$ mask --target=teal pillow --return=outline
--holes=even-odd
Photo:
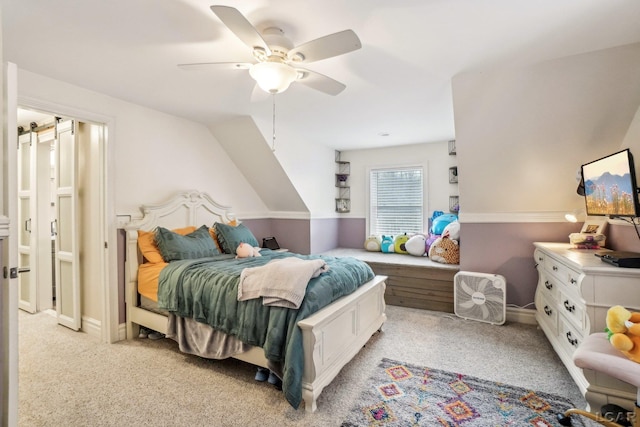
[[[242,224],[238,224],[237,226],[233,226],[220,223],[215,223],[214,225],[216,234],[221,247],[223,251],[228,254],[235,254],[236,250],[240,243],[245,243],[249,244],[253,247],[258,247],[259,244],[256,238],[248,228]]]
[[[193,259],[211,257],[220,254],[218,249],[208,230],[207,226],[203,225],[191,233],[184,236],[162,227],[157,227],[155,234],[155,240],[165,262],[169,262],[176,260]]]

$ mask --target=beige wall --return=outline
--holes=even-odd
[[[559,59],[517,69],[489,70],[457,76],[453,79],[453,86],[456,135],[460,174],[459,181],[462,207],[464,214],[542,212],[564,212],[581,206],[582,201],[575,193],[575,175],[579,165],[619,150],[640,103],[640,44],[627,46]]]

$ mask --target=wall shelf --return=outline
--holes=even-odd
[[[350,212],[350,187],[348,182],[350,174],[350,162],[342,161],[340,159],[340,152],[336,150],[336,158],[335,163],[336,163],[335,186],[336,188],[335,211],[339,213],[345,213]]]
[[[452,213],[458,214],[460,209],[459,204],[459,196],[455,195],[451,195],[449,198],[449,211]],[[458,176],[458,166],[450,166],[449,169],[449,184],[457,184],[453,191],[457,192]],[[456,140],[448,140],[448,151],[449,155],[455,156],[457,154],[456,147]]]

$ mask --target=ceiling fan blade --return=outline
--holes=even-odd
[[[357,35],[351,30],[345,30],[340,32],[334,33],[305,43],[290,50],[287,55],[288,59],[296,63],[308,63],[344,54],[361,48],[362,45]]]
[[[213,12],[239,39],[253,50],[255,47],[263,48],[267,56],[271,55],[270,48],[256,29],[237,9],[228,6],[214,5],[210,7]]]
[[[309,87],[333,96],[337,95],[343,91],[346,87],[346,85],[322,74],[305,69],[295,68],[298,72],[302,73],[303,77],[295,81]]]
[[[228,69],[232,69],[247,70],[251,67],[252,63],[232,62],[217,62],[213,63],[199,63],[177,64],[180,69],[192,71],[203,70]]]

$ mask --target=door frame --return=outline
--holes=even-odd
[[[103,261],[104,272],[101,293],[103,297],[101,327],[101,341],[108,343],[113,343],[123,338],[120,333],[119,310],[119,296],[117,246],[117,227],[113,192],[109,190],[114,187],[114,175],[113,170],[115,123],[115,118],[68,106],[30,97],[18,95],[18,107],[32,109],[55,115],[60,115],[84,122],[90,122],[103,125],[104,129],[103,145],[100,154],[102,158],[100,176],[102,194],[100,198],[103,209],[98,215],[99,219],[102,224],[101,230],[105,246]]]

